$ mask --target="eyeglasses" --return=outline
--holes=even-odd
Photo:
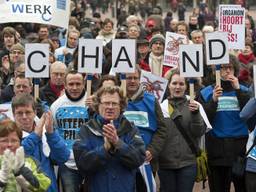
[[[18,89],[22,88],[25,89],[30,88],[26,85],[22,84],[18,84],[14,86]]]
[[[115,108],[119,107],[120,105],[120,103],[114,102],[103,102],[99,103],[101,104],[105,107],[110,107],[111,106]]]
[[[19,117],[23,117],[24,113],[25,115],[26,116],[30,116],[35,112],[33,111],[27,111],[23,112],[21,111],[17,111],[19,112],[15,112],[15,115]]]
[[[5,139],[0,139],[0,143],[3,144],[14,144],[12,145],[20,143],[20,140],[16,139],[12,139],[4,138]]]
[[[25,54],[23,52],[17,51],[13,51],[10,53],[15,55],[18,54],[18,55]]]
[[[222,65],[221,68],[223,70],[229,70],[227,69],[231,70],[234,70],[234,67],[229,65]]]
[[[165,45],[161,42],[157,41],[152,44],[153,45],[158,45],[163,46]]]
[[[139,80],[139,77],[135,77],[129,76],[131,77],[126,77],[126,79],[130,81],[133,80]]]
[[[59,77],[57,76],[64,77],[65,75],[65,73],[53,72],[52,73],[53,75]]]

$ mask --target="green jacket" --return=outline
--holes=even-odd
[[[31,191],[34,192],[42,192],[47,191],[47,190],[51,183],[51,181],[48,176],[45,175],[39,168],[38,162],[37,162],[31,157],[26,157],[24,166],[21,168],[18,174],[14,175],[14,173],[10,174],[8,181],[5,185],[4,187],[0,186],[0,192],[19,192],[25,190]],[[2,156],[0,156],[0,165],[1,167],[2,160]]]

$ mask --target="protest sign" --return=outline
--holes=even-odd
[[[131,39],[116,39],[112,40],[112,68],[113,72],[118,73],[131,73],[135,71],[136,59],[136,41]]]
[[[102,68],[103,48],[103,42],[102,40],[94,39],[79,39],[78,64],[78,72],[83,73],[92,73],[90,74],[98,73],[102,73]]]
[[[49,76],[49,44],[32,43],[30,44],[25,44],[25,75],[26,77],[35,78],[48,78]]]
[[[166,89],[167,88],[168,80],[164,78],[160,77],[149,72],[145,71],[142,70],[141,75],[141,77],[140,82],[143,89],[144,90],[147,92],[152,93],[158,100],[161,103],[162,100]]]
[[[194,44],[190,45],[180,45],[179,51],[180,65],[180,75],[184,77],[202,77],[203,75],[203,55],[202,44]]]
[[[169,66],[174,67],[178,66],[179,62],[179,54],[178,56],[179,50],[179,45],[182,44],[187,44],[188,42],[187,36],[170,32],[167,32],[166,35],[165,47],[164,54],[164,59],[163,64]]]
[[[235,5],[236,6],[228,5],[220,5],[219,8],[219,31],[226,32],[228,32],[228,36],[229,48],[232,49],[244,49],[245,39],[245,9],[242,7]]]
[[[214,65],[223,64],[227,64],[229,63],[228,38],[228,33],[226,32],[214,32],[212,33],[206,33],[205,36],[206,54],[206,61],[207,65]]]
[[[70,0],[21,0],[0,0],[0,23],[19,22],[24,22],[39,23],[43,24],[52,25],[68,29],[69,16],[70,14]]]

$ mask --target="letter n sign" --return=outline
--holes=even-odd
[[[26,77],[35,78],[48,78],[49,76],[49,44],[32,43],[30,44],[25,44],[25,75]]]
[[[191,45],[180,45],[179,48],[179,57],[180,71],[180,75],[184,77],[202,77],[203,75],[203,55],[202,44],[193,44]]]

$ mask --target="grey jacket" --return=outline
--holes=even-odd
[[[169,104],[172,104],[173,111],[169,117],[165,117],[164,121],[168,129],[168,137],[165,144],[163,149],[159,157],[159,169],[175,169],[180,168],[191,165],[196,164],[196,156],[191,150],[186,141],[176,126],[173,120],[176,118],[180,117],[180,121],[187,134],[191,137],[195,144],[199,145],[199,141],[201,136],[205,133],[206,127],[204,121],[199,112],[199,111],[195,112],[191,112],[188,107],[189,102],[185,96],[181,98],[169,99]],[[162,104],[161,107],[165,107]],[[162,108],[162,110],[167,110],[165,109]]]

